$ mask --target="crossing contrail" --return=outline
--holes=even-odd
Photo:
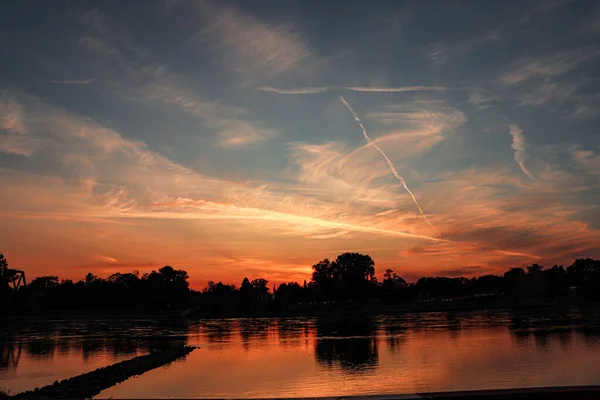
[[[409,188],[406,183],[405,179],[398,173],[389,157],[383,152],[381,148],[374,143],[368,135],[365,128],[357,114],[348,102],[341,96],[340,97],[341,101],[352,114],[354,119],[358,124],[362,130],[363,135],[369,144],[373,146],[385,159],[389,165],[390,169],[394,175],[401,183],[404,188],[411,196],[414,202],[424,219],[435,232],[441,239],[442,236],[438,230],[431,223],[422,209],[413,193]]]

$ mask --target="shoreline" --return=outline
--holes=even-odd
[[[87,320],[91,319],[106,320],[128,319],[185,320],[204,320],[238,318],[312,318],[335,316],[355,316],[403,314],[438,312],[453,312],[530,309],[554,307],[560,308],[569,307],[591,307],[600,305],[600,301],[585,301],[587,302],[539,300],[532,299],[509,302],[479,303],[462,302],[434,303],[427,303],[393,306],[367,304],[351,308],[299,310],[256,310],[248,312],[233,311],[229,312],[211,313],[194,312],[186,316],[182,315],[184,309],[151,311],[143,310],[129,310],[125,311],[107,310],[55,310],[41,314],[25,314],[0,317],[4,321],[41,320]]]

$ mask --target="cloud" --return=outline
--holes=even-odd
[[[23,120],[23,108],[19,103],[12,100],[7,97],[5,92],[0,92],[0,94],[2,101],[0,101],[0,130],[3,130],[18,134],[23,134],[28,133]]]
[[[536,77],[544,79],[554,78],[579,68],[583,63],[600,54],[600,49],[595,48],[587,48],[558,53],[542,56],[526,58],[517,62],[509,67],[509,71],[501,78],[506,84],[515,85]]]
[[[25,95],[17,95],[13,101],[21,105],[23,116],[31,130],[32,139],[43,138],[45,145],[43,155],[49,164],[71,174],[78,171],[72,181],[59,184],[52,196],[45,194],[43,206],[19,199],[35,199],[39,197],[28,191],[41,184],[29,186],[21,196],[16,188],[11,194],[14,198],[9,204],[5,198],[4,208],[15,217],[26,213],[27,217],[70,221],[81,220],[130,220],[244,221],[253,222],[255,229],[275,229],[281,235],[289,234],[324,238],[334,230],[422,240],[439,240],[395,227],[390,228],[369,224],[359,218],[343,216],[318,204],[304,203],[306,199],[292,197],[288,194],[268,192],[264,185],[232,182],[206,176],[174,163],[158,153],[151,151],[144,143],[123,138],[120,134],[93,121],[45,104],[38,99]]]
[[[466,39],[455,41],[454,43],[438,42],[428,46],[426,53],[426,57],[433,65],[440,66],[458,57],[463,56],[495,41],[500,41],[508,32],[508,34],[519,25],[529,21],[536,16],[547,14],[576,0],[542,2],[538,2],[518,8],[520,14],[514,16],[506,21],[499,22],[493,21],[491,26],[483,22],[484,30]]]
[[[162,62],[157,55],[135,45],[126,28],[115,19],[95,9],[77,14],[79,23],[90,28],[87,36],[82,37],[79,41],[88,51],[106,60],[108,70],[114,63],[111,59],[116,60],[120,69],[130,76],[115,88],[116,94],[126,100],[138,102],[151,102],[175,108],[181,112],[198,119],[204,128],[209,128],[216,137],[219,146],[225,148],[238,147],[260,142],[278,135],[278,131],[263,126],[250,118],[248,110],[209,99],[201,89],[194,90],[195,85],[191,84],[191,79],[174,74],[168,67],[168,63]],[[195,3],[189,3],[196,7],[209,7],[204,11],[219,14],[220,7],[206,3],[201,6]],[[77,81],[52,81],[64,84],[80,84],[106,81],[98,79]],[[204,95],[198,95],[201,90]],[[216,25],[219,21],[213,21]]]
[[[283,94],[315,94],[338,90],[361,92],[392,93],[414,92],[425,91],[445,91],[450,89],[440,86],[416,86],[394,87],[372,86],[331,86],[309,87],[285,89],[276,88],[268,86],[260,86],[255,89],[262,91]]]
[[[347,207],[355,203],[361,207],[397,208],[402,204],[394,189],[375,184],[381,178],[388,175],[387,166],[381,159],[374,154],[370,157],[347,157],[350,151],[342,143],[330,142],[322,144],[312,144],[295,142],[288,145],[293,166],[299,168],[299,172],[292,177],[298,182],[291,190],[304,193],[314,199],[319,199],[327,204]]]
[[[507,68],[507,72],[501,77],[501,82],[506,90],[512,92],[518,103],[525,106],[550,107],[563,118],[587,118],[597,115],[597,107],[600,103],[600,98],[596,92],[590,92],[589,88],[595,85],[596,77],[584,67],[600,54],[598,47],[586,47],[572,50],[534,57],[529,57],[516,62]]]
[[[592,210],[595,206],[581,203],[583,193],[588,189],[581,184],[588,178],[583,178],[580,173],[573,174],[558,170],[540,170],[540,180],[529,186],[524,186],[504,168],[478,166],[459,172],[449,172],[421,189],[425,196],[435,197],[437,193],[443,193],[444,202],[435,202],[436,223],[451,242],[417,246],[422,249],[407,255],[411,257],[418,256],[421,263],[434,263],[444,259],[451,264],[472,262],[476,258],[480,265],[493,267],[513,265],[517,262],[565,263],[575,252],[582,256],[596,248],[595,242],[600,238],[600,233],[590,228],[587,222],[579,221],[577,216],[585,210]]]
[[[448,270],[440,270],[433,274],[434,276],[451,277],[453,278],[458,277],[462,277],[479,276],[484,274],[489,271],[490,271],[490,267],[474,266],[467,266],[463,267],[460,267]]]
[[[220,146],[227,148],[247,145],[260,142],[278,135],[279,131],[264,127],[250,119],[248,111],[242,108],[226,105],[219,102],[206,100],[192,92],[183,89],[181,84],[167,78],[163,78],[154,83],[145,86],[140,89],[140,96],[148,101],[153,101],[177,108],[183,112],[199,119],[203,125],[217,131]]]
[[[341,230],[336,232],[320,234],[321,235],[315,235],[307,236],[307,238],[312,239],[330,239],[340,237],[348,234],[350,232],[345,230]]]
[[[368,142],[382,155],[387,162],[391,171],[395,177],[399,180],[404,188],[410,195],[418,209],[420,213],[429,226],[434,230],[439,237],[441,237],[440,233],[430,221],[418,202],[414,194],[408,187],[405,180],[397,171],[394,165],[387,155],[383,151],[380,147],[375,144],[368,135],[364,126],[362,122],[359,117],[351,106],[344,98],[340,96],[340,99],[345,106],[349,110],[360,127],[363,135]]]
[[[94,80],[88,79],[86,80],[51,80],[50,83],[68,85],[86,85],[96,81]]]
[[[527,147],[523,133],[523,130],[516,124],[510,124],[509,127],[509,131],[512,137],[512,143],[511,147],[515,150],[514,158],[516,162],[519,166],[523,173],[533,180],[536,180],[534,176],[529,172],[525,165],[526,155],[526,149]]]
[[[21,155],[27,157],[31,157],[43,147],[43,140],[39,139],[39,140],[34,139],[21,135],[6,135],[0,134],[0,151],[11,154]]]
[[[297,70],[301,61],[306,60],[311,54],[307,44],[293,22],[273,24],[264,22],[255,16],[241,10],[220,2],[193,3],[194,9],[206,24],[194,37],[197,43],[213,43],[223,56],[223,61],[226,67],[237,73],[241,73],[248,76],[265,77],[276,76],[288,71]]]
[[[118,261],[117,259],[109,256],[102,255],[98,255],[96,258],[101,261],[103,262],[107,262],[111,264],[117,263]]]
[[[386,143],[387,148],[401,154],[403,158],[420,156],[442,141],[446,139],[451,132],[465,123],[467,119],[463,112],[442,102],[434,101],[413,101],[384,106],[366,114],[366,118],[373,122],[380,132],[385,132],[372,139],[376,143]],[[354,152],[356,153],[369,146],[366,145]]]
[[[586,170],[586,172],[592,175],[600,175],[600,155],[590,150],[582,150],[577,146],[571,150],[571,156],[575,162]]]
[[[256,90],[281,94],[315,94],[327,92],[334,88],[328,86],[316,87],[293,88],[291,89],[280,89],[268,86],[258,86]]]
[[[449,89],[442,86],[417,86],[395,87],[391,87],[373,86],[375,87],[367,86],[351,86],[349,87],[344,87],[344,89],[352,91],[363,92],[384,92],[397,93],[404,92],[427,91],[445,91]]]
[[[38,139],[34,139],[28,136],[28,129],[23,115],[24,111],[22,105],[10,99],[4,94],[7,92],[0,92],[0,151],[10,154],[21,155],[27,157],[33,156],[40,148],[42,144],[42,140]]]
[[[492,107],[492,103],[499,101],[500,97],[496,95],[486,95],[479,91],[475,91],[470,94],[469,99],[469,103],[474,105],[478,109],[476,110],[481,110]]]
[[[498,40],[500,39],[500,33],[503,28],[487,32],[477,37],[452,44],[442,43],[436,43],[430,46],[429,46],[426,57],[432,64],[439,66],[456,57],[466,54],[491,41]]]

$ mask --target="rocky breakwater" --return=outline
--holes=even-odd
[[[98,394],[102,391],[108,388],[126,380],[133,376],[140,375],[148,371],[172,362],[186,355],[198,347],[190,346],[177,346],[162,351],[154,352],[144,356],[140,356],[89,372],[60,382],[56,381],[50,385],[30,391],[18,393],[10,398],[13,399],[35,399],[50,398],[54,399],[63,398],[90,398]]]

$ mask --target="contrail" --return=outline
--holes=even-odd
[[[284,89],[280,89],[268,86],[263,86],[255,88],[256,90],[281,94],[316,94],[326,92],[332,89],[332,88],[328,86],[318,87],[308,87],[300,88]]]
[[[341,96],[340,97],[341,101],[352,114],[355,120],[361,128],[363,135],[369,144],[373,146],[384,157],[388,164],[391,170],[394,175],[401,183],[404,188],[411,196],[413,200],[424,219],[435,232],[441,239],[442,236],[438,230],[431,223],[422,209],[412,191],[408,187],[404,179],[397,171],[394,166],[392,162],[388,157],[377,144],[374,143],[368,135],[364,126],[361,121],[359,117],[349,103]]]
[[[305,87],[287,89],[283,89],[267,86],[261,86],[256,88],[256,90],[281,94],[295,95],[302,94],[315,94],[322,93],[334,90],[343,90],[359,92],[399,93],[421,91],[444,91],[449,89],[441,86],[415,86],[393,87],[369,86],[341,86],[337,87],[333,86]]]
[[[416,86],[394,87],[387,87],[365,86],[352,86],[350,87],[346,87],[340,88],[347,90],[361,92],[381,92],[398,93],[403,92],[426,91],[444,91],[448,89],[446,87],[438,86]]]

